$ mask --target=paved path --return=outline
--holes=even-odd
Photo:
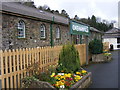
[[[92,81],[93,81],[90,87],[91,88],[118,88],[118,86],[119,86],[120,89],[120,83],[118,84],[118,59],[120,59],[120,51],[113,51],[111,52],[112,54],[113,60],[110,62],[106,63],[92,64],[84,68],[87,70],[91,72],[92,72]],[[119,58],[118,56],[119,53]],[[119,65],[120,67],[120,64]]]

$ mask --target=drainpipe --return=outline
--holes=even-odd
[[[82,35],[79,35],[80,39],[80,42],[78,43],[82,44]]]
[[[89,54],[88,47],[88,36],[86,36],[86,65],[90,64],[89,63],[88,58]]]
[[[89,63],[89,57],[88,59],[89,55],[89,47],[88,49],[89,42],[88,41],[89,35],[86,35],[86,65],[90,64]],[[88,27],[88,28],[90,32],[90,27]]]
[[[53,45],[53,35],[52,31],[53,27],[52,26],[54,23],[54,15],[52,18],[52,21],[50,25],[50,42],[51,48]]]

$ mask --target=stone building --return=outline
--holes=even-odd
[[[8,49],[27,48],[31,48],[43,46],[50,46],[61,45],[74,42],[76,44],[85,43],[86,41],[86,36],[82,35],[72,35],[70,32],[70,20],[69,18],[62,15],[41,10],[23,5],[19,3],[11,2],[3,2],[2,4],[2,8],[0,12],[1,16],[1,20],[2,24],[0,26],[0,49],[4,49],[2,50]],[[88,36],[89,41],[96,37],[98,37],[100,40],[102,36],[102,33],[94,28],[90,27],[90,33],[89,38]]]
[[[90,27],[90,33],[88,37],[84,36],[86,35],[77,35],[75,36],[74,34],[73,40],[75,44],[79,44],[80,43],[85,44],[86,42],[87,37],[88,38],[88,43],[95,38],[101,40],[103,40],[102,35],[103,37],[104,33],[92,27]],[[81,40],[80,38],[81,36]]]
[[[105,34],[101,31],[100,31],[93,27],[90,27],[90,32],[89,39],[88,37],[89,42],[95,38],[100,40],[104,39],[101,37]]]
[[[2,3],[2,12],[0,12],[2,15],[2,30],[0,34],[1,38],[1,43],[0,48],[2,49],[6,49],[27,48],[42,46],[50,46],[51,44],[54,45],[59,45],[67,43],[71,41],[71,37],[69,33],[69,19],[65,17],[52,13],[47,12],[34,8],[23,5],[18,3],[10,2],[6,2]]]

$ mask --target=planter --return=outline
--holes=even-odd
[[[84,76],[81,80],[74,84],[70,89],[71,90],[75,88],[86,88],[92,83],[91,76],[92,75],[90,71],[88,74]]]
[[[108,62],[112,60],[112,55],[111,54],[109,55],[105,55],[105,53],[101,53],[103,54],[96,54],[92,55],[92,62]]]
[[[83,76],[81,80],[74,84],[70,89],[71,90],[77,88],[86,88],[90,85],[92,81],[91,80],[91,75],[92,75],[90,71],[87,75]],[[35,81],[31,82],[31,83],[28,88],[46,88],[55,89],[55,90],[57,89],[50,84],[50,83],[42,81]]]
[[[95,54],[93,55],[92,56],[92,62],[103,62],[104,61],[103,56],[103,54]]]
[[[108,62],[112,60],[112,55],[108,55],[110,56],[104,56],[104,62]]]

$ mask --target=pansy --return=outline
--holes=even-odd
[[[85,70],[80,71],[83,73],[87,73],[87,71]]]
[[[54,77],[55,73],[52,73],[51,77]]]

